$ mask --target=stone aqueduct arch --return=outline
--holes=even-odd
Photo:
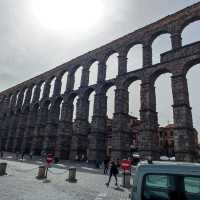
[[[0,148],[9,151],[23,151],[28,152],[32,151],[36,154],[40,154],[43,151],[54,151],[56,155],[66,159],[74,159],[77,154],[87,153],[89,160],[103,159],[105,154],[106,104],[107,100],[106,93],[107,89],[112,86],[116,86],[115,95],[115,110],[113,118],[112,137],[112,154],[113,158],[121,158],[128,155],[129,151],[130,135],[127,131],[128,105],[128,86],[133,82],[137,80],[141,80],[141,103],[140,116],[142,124],[142,128],[140,134],[140,145],[139,149],[142,157],[152,156],[154,159],[158,159],[159,154],[156,136],[158,126],[156,108],[156,101],[154,83],[160,75],[167,72],[171,73],[171,77],[173,98],[173,112],[175,128],[175,152],[177,160],[182,160],[193,161],[195,153],[194,144],[193,125],[187,85],[186,74],[190,67],[200,62],[200,41],[183,47],[182,42],[181,34],[184,28],[189,24],[200,19],[200,3],[197,3],[174,14],[166,17],[156,22],[118,39],[104,46],[89,52],[40,75],[4,91],[0,93]],[[172,50],[162,54],[160,63],[152,66],[152,44],[155,38],[163,33],[169,33],[171,37]],[[140,43],[143,47],[143,68],[134,71],[127,72],[127,55],[130,48]],[[118,75],[115,79],[105,80],[106,74],[106,61],[112,53],[118,53]],[[88,87],[90,66],[96,61],[98,62],[98,71],[97,84]],[[88,97],[95,90],[95,95],[93,117],[89,127],[88,118],[89,103]],[[76,90],[73,90],[74,84],[74,75],[79,66],[83,67],[80,87]],[[61,95],[61,80],[64,72],[68,72],[68,78],[65,93]],[[74,123],[72,123],[73,101],[76,96],[78,96],[76,118]],[[50,86],[51,81],[56,76],[56,80],[54,85],[53,96],[49,98]],[[40,100],[40,89],[43,82],[45,82],[44,91]],[[62,110],[59,109],[62,101]]]

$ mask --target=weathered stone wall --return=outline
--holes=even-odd
[[[104,159],[106,150],[105,140],[107,103],[106,92],[111,86],[116,86],[115,95],[115,111],[113,120],[112,147],[112,154],[113,158],[122,158],[128,155],[129,151],[130,135],[127,128],[128,102],[128,86],[133,82],[137,80],[141,80],[141,103],[140,116],[142,124],[142,129],[140,135],[140,152],[143,159],[150,155],[157,160],[159,156],[157,136],[156,138],[158,125],[156,107],[156,97],[154,84],[157,78],[162,74],[167,72],[171,73],[173,100],[174,121],[175,127],[175,152],[177,160],[184,160],[193,161],[195,155],[192,117],[189,99],[186,76],[187,71],[194,65],[200,62],[200,42],[198,42],[182,47],[182,41],[181,34],[184,28],[189,24],[200,19],[200,3],[197,3],[174,14],[166,17],[156,22],[118,39],[106,45],[87,53],[49,71],[4,91],[0,93],[0,146],[3,150],[33,152],[36,154],[40,154],[45,151],[54,151],[56,155],[66,159],[74,159],[76,155],[87,155],[89,160]],[[172,50],[161,55],[161,63],[152,66],[152,44],[156,37],[165,33],[169,33],[171,37]],[[138,70],[127,72],[127,55],[130,48],[140,43],[143,47],[143,67]],[[105,80],[106,74],[106,62],[111,54],[118,53],[118,75],[115,79]],[[98,61],[98,71],[97,84],[90,86],[88,85],[90,72],[90,66],[96,61]],[[95,91],[94,110],[91,126],[88,122],[88,113],[89,107],[88,96]],[[75,71],[81,66],[83,67],[81,82],[79,89],[73,91]],[[68,75],[65,93],[61,94],[62,77],[66,71]],[[73,104],[74,97],[78,97],[77,105],[76,118],[74,123],[72,122]],[[54,86],[53,95],[49,97],[51,86],[51,81],[56,78]],[[41,95],[41,87],[44,82],[44,91]]]

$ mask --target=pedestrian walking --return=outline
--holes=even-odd
[[[85,159],[85,155],[83,153],[81,156],[81,161],[84,161]]]
[[[96,166],[96,168],[100,168],[101,164],[101,161],[97,159],[95,164]]]
[[[104,174],[107,174],[108,172],[109,163],[109,159],[107,158],[105,158],[104,163]]]
[[[79,156],[77,154],[75,157],[76,162],[77,161],[79,160]]]
[[[19,156],[19,152],[17,150],[16,154],[16,158],[18,161]]]
[[[109,175],[109,179],[107,183],[106,184],[108,187],[111,180],[111,177],[114,176],[115,178],[115,182],[116,180],[115,185],[117,186],[118,185],[117,178],[117,174],[119,173],[118,170],[117,166],[113,160],[111,163]]]
[[[1,151],[1,158],[3,158],[3,151]]]
[[[22,161],[23,161],[25,153],[26,152],[22,152],[21,157]]]
[[[33,152],[30,152],[29,156],[32,161],[33,156]]]
[[[55,156],[54,158],[54,162],[56,165],[59,161],[59,160],[58,156]]]
[[[41,152],[41,158],[45,163],[47,155],[47,154],[44,150],[42,151]]]

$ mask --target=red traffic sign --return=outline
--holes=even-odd
[[[46,160],[48,164],[51,164],[53,162],[53,158],[52,154],[48,154]]]
[[[131,164],[130,160],[124,159],[121,161],[121,168],[126,171],[127,170],[129,170],[131,165]]]

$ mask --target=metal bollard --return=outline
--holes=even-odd
[[[130,183],[131,173],[128,171],[124,171],[122,174],[122,186],[126,188],[129,188],[130,187]]]
[[[6,171],[7,163],[0,163],[0,176],[6,175],[7,174]]]
[[[42,179],[46,178],[46,167],[44,166],[39,166],[38,174],[36,178],[38,179]]]
[[[66,181],[74,183],[77,182],[76,175],[76,168],[74,167],[70,167],[69,170],[69,176],[67,180],[66,178]]]

